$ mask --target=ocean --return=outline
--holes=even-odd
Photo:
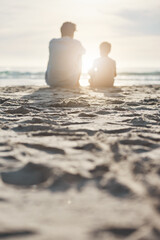
[[[44,71],[40,68],[2,68],[1,66],[0,71],[0,86],[15,86],[30,85],[43,86],[47,84],[45,84],[44,75],[45,75]],[[160,84],[160,69],[146,68],[141,69],[135,68],[136,69],[131,68],[133,69],[118,69],[117,72],[118,73],[116,78],[115,79],[115,86],[123,86],[142,85],[156,85]],[[83,86],[88,86],[88,74],[83,74],[81,75],[80,84]]]

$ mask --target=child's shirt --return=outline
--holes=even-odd
[[[95,86],[113,86],[114,80],[115,75],[116,77],[116,62],[112,59],[109,57],[100,57],[94,61],[92,69],[89,73],[91,77],[92,81],[92,85]]]

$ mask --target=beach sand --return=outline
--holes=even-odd
[[[120,239],[137,240],[160,240],[160,86],[118,87],[106,90],[92,90],[88,88],[81,88],[76,90],[58,89],[53,90],[46,87],[4,87],[0,89],[0,173],[0,239],[63,240],[116,240]]]

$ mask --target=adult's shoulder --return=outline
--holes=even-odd
[[[80,41],[76,39],[72,39],[73,43],[78,46],[81,47],[83,47],[81,42]]]
[[[56,38],[54,38],[49,41],[49,45],[53,44],[53,43],[58,41],[60,39]]]
[[[86,50],[85,49],[80,41],[76,39],[73,39],[73,43],[79,48],[82,53],[83,54],[84,54]]]
[[[72,41],[76,44],[80,44],[81,46],[81,42],[78,40],[73,38]]]

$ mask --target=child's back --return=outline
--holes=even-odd
[[[111,46],[109,43],[105,42],[100,45],[100,53],[101,57],[95,60],[92,68],[89,73],[91,77],[90,81],[90,85],[93,87],[112,87],[114,83],[114,78],[116,75],[116,62],[109,57],[108,58],[109,51],[110,53]]]

